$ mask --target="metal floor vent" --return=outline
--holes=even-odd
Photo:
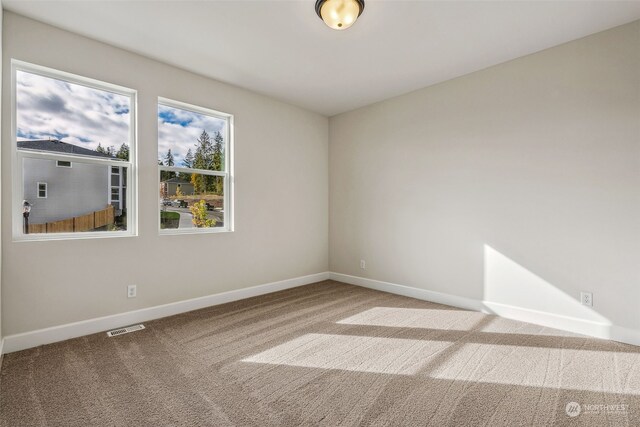
[[[128,326],[130,327],[121,328],[113,330],[107,332],[107,336],[110,337],[116,336],[140,330],[145,329],[144,325],[142,324],[137,324],[139,325]]]

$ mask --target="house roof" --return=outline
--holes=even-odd
[[[62,153],[98,157],[114,158],[107,154],[88,149],[58,140],[53,139],[51,140],[36,140],[18,141],[17,144],[18,149],[36,150],[41,151],[57,152]]]
[[[174,177],[167,180],[161,182],[174,183],[185,184],[189,184],[191,183],[187,181],[177,177]]]

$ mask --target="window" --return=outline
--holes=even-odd
[[[135,166],[135,91],[71,74],[12,60],[12,75],[15,95],[12,101],[14,134],[13,201],[13,235],[15,240],[32,240],[89,237],[127,236],[135,234],[135,202],[135,182],[128,182],[137,175],[132,171]],[[49,184],[54,191],[49,198]]]
[[[47,183],[43,182],[38,182],[37,185],[37,197],[40,198],[47,198]]]
[[[232,152],[233,116],[204,108],[165,99],[159,99],[158,110],[158,153],[159,175],[159,221],[161,234],[195,233],[229,231],[233,230],[232,202],[233,198]]]

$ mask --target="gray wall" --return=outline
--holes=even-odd
[[[38,224],[66,219],[105,209],[109,203],[109,194],[110,190],[109,179],[110,166],[98,165],[72,161],[72,168],[57,167],[55,160],[24,158],[23,177],[24,197],[32,206],[29,223]],[[46,199],[37,197],[37,182],[47,182],[48,195]]]
[[[519,307],[599,321],[605,319],[619,326],[640,330],[640,72],[640,21],[622,26],[475,73],[330,118],[330,267],[332,271]],[[593,291],[594,305],[591,310],[578,303],[579,291]],[[366,270],[360,270],[359,259],[366,259]]]
[[[5,36],[3,54],[3,93],[10,93],[10,59],[14,58],[66,71],[138,90],[139,237],[14,243],[11,236],[11,126],[2,128],[2,242],[3,246],[2,299],[3,334],[8,335],[222,292],[325,271],[328,266],[328,119],[324,117],[239,88],[209,79],[7,12],[3,20]],[[235,233],[158,236],[157,100],[159,96],[235,114]],[[10,96],[3,98],[3,123],[10,123]],[[126,286],[137,284],[138,297],[131,299],[126,298]],[[274,215],[259,215],[270,211]]]

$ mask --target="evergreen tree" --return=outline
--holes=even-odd
[[[164,166],[171,167],[175,166],[175,161],[171,149],[168,149],[167,153],[164,158]],[[163,172],[165,177],[164,180],[170,179],[175,177],[176,176],[175,172],[171,171],[161,171]]]
[[[101,143],[99,143],[96,149],[97,152],[99,153],[106,154],[106,150],[102,147]]]
[[[197,169],[212,170],[213,166],[213,154],[214,148],[210,136],[204,129],[196,143],[196,149],[193,161],[193,168]],[[213,191],[213,180],[209,180],[208,177],[198,174],[193,174],[191,177],[191,182],[194,186],[194,191],[198,194],[202,194],[209,190]]]
[[[173,167],[175,164],[174,156],[173,155],[171,149],[168,149],[167,153],[165,156],[164,161],[164,165],[169,167]]]
[[[124,143],[123,143],[118,150],[116,154],[116,158],[124,160],[128,160],[129,158],[129,148],[128,144]]]
[[[214,151],[213,143],[208,133],[204,129],[196,143],[196,150],[194,156],[193,164],[193,168],[211,170],[213,165],[213,149]]]
[[[182,164],[184,167],[191,168],[193,167],[194,160],[194,156],[192,151],[190,147],[182,161]],[[180,173],[179,176],[182,179],[189,182],[191,181],[192,175],[188,173]]]
[[[193,167],[194,157],[191,148],[189,148],[182,162],[182,164],[184,167],[191,168]]]
[[[213,154],[213,170],[220,171],[224,170],[224,139],[221,133],[217,131],[214,139]],[[221,195],[223,192],[223,183],[221,180],[213,178],[213,187],[212,189],[216,194]]]

